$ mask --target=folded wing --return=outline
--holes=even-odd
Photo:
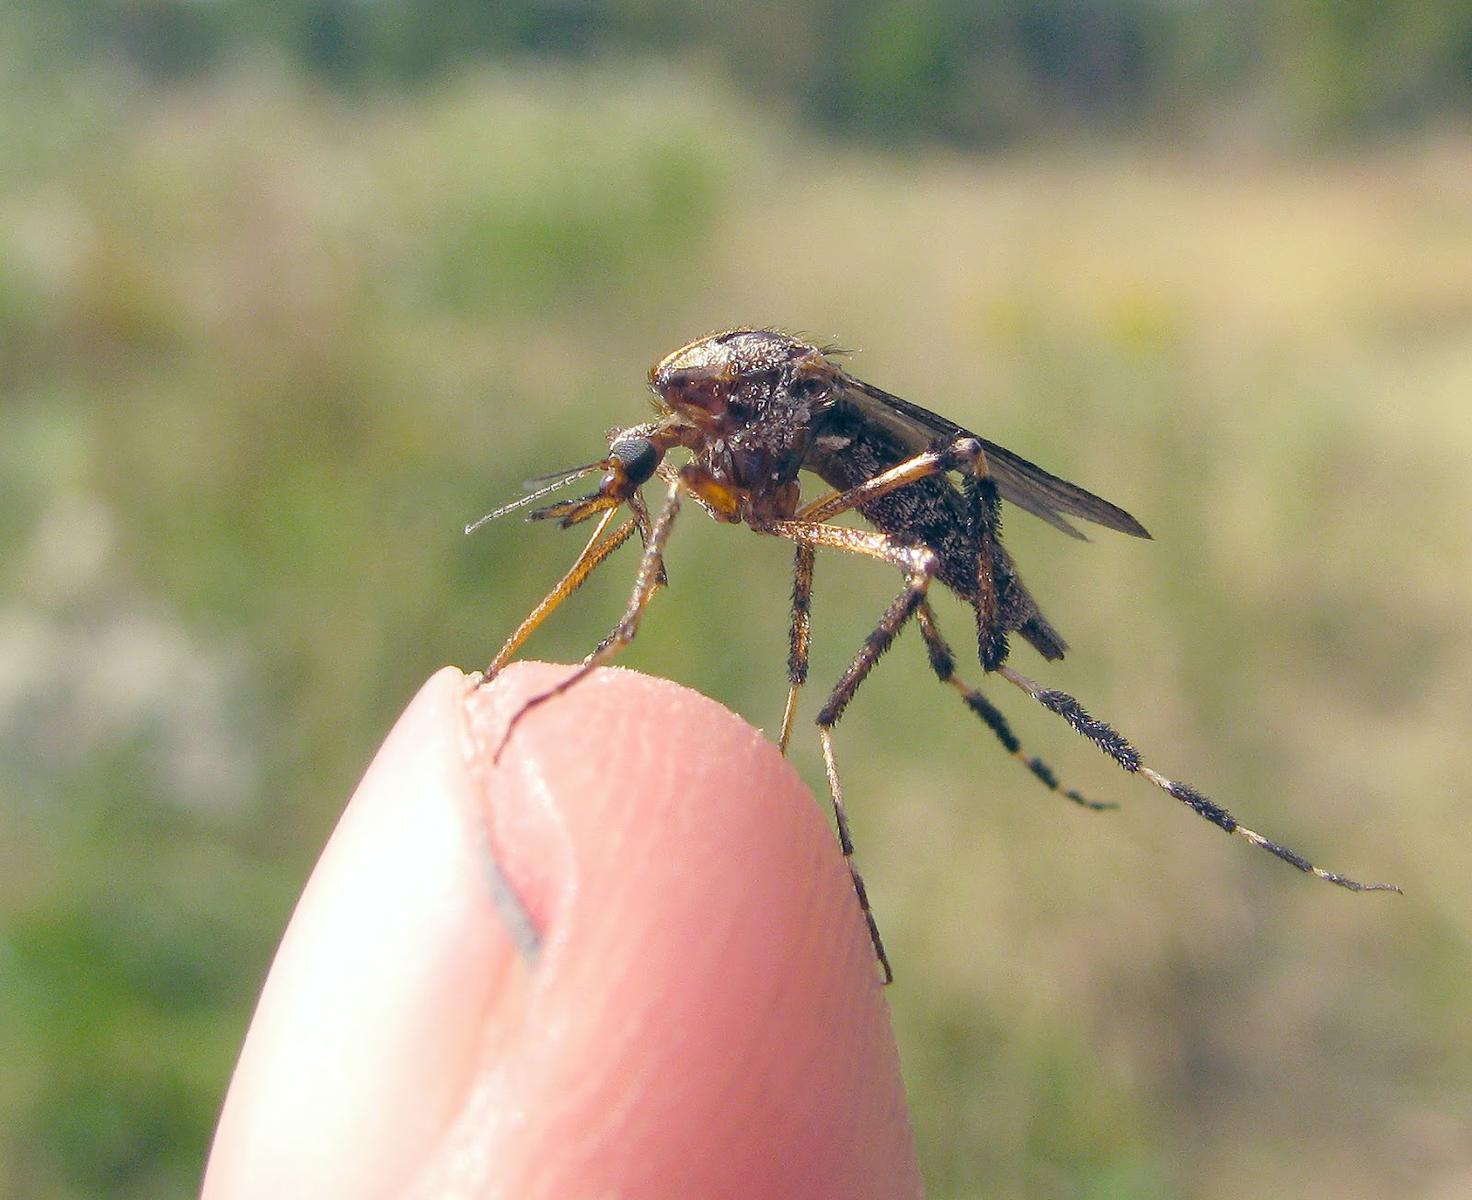
[[[853,389],[850,395],[862,410],[864,419],[881,424],[915,454],[941,441],[947,442],[966,437],[976,437],[985,451],[988,468],[1003,498],[1074,538],[1088,540],[1066,517],[1076,517],[1135,537],[1150,538],[1148,531],[1125,510],[932,412],[868,384],[848,377]]]

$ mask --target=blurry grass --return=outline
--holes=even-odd
[[[1454,139],[1317,162],[1078,151],[979,162],[842,156],[751,117],[716,90],[665,73],[479,74],[416,96],[330,98],[260,65],[187,92],[84,79],[4,126],[16,168],[0,179],[0,580],[0,801],[0,1029],[0,1185],[7,1194],[155,1196],[192,1193],[214,1114],[273,942],[338,808],[394,714],[437,664],[481,664],[577,549],[568,535],[507,521],[465,540],[458,527],[539,472],[596,455],[606,426],[642,419],[647,362],[697,332],[741,322],[780,324],[861,347],[855,370],[1125,504],[1158,539],[1077,545],[1014,513],[1007,537],[1036,593],[1076,650],[1057,668],[1016,660],[1116,721],[1157,762],[1328,866],[1405,885],[1405,900],[1342,896],[1254,853],[1118,773],[1044,714],[999,694],[1028,742],[1087,793],[1125,803],[1121,814],[1083,814],[1035,787],[933,680],[907,637],[867,687],[839,733],[861,855],[900,975],[893,1002],[930,1190],[937,1197],[1452,1196],[1472,1174],[1472,923],[1462,811],[1472,770],[1472,564],[1465,517],[1472,500],[1472,147]],[[789,551],[690,512],[671,547],[671,579],[628,662],[703,688],[770,730],[781,712]],[[868,564],[820,562],[813,690],[837,674],[895,585]],[[529,648],[557,659],[583,654],[616,615],[632,563],[623,557]],[[945,604],[941,619],[964,647],[964,612]],[[819,780],[806,738],[796,762]]]

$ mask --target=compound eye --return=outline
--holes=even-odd
[[[653,475],[663,457],[653,442],[642,436],[622,436],[615,440],[610,448],[610,457],[619,463],[629,484],[634,487],[641,485]]]

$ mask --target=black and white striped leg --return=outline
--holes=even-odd
[[[934,613],[927,601],[921,605],[916,615],[932,668],[940,680],[956,689],[965,703],[993,733],[1008,752],[1016,758],[1045,786],[1086,809],[1101,811],[1119,808],[1117,804],[1092,800],[1072,788],[1063,788],[1054,770],[1040,758],[1027,754],[1003,713],[978,691],[955,674],[953,652],[939,631]]]
[[[893,972],[869,902],[863,880],[853,861],[853,850],[832,743],[832,731],[859,687],[923,602],[940,563],[937,555],[927,547],[902,544],[879,532],[838,527],[802,518],[772,522],[765,530],[814,550],[820,546],[862,554],[897,566],[905,573],[906,587],[886,609],[879,622],[829,696],[817,718],[826,771],[841,847],[886,985],[893,980]],[[811,577],[806,556],[799,556],[795,594],[810,587]],[[799,649],[798,619],[795,612],[794,649]],[[805,672],[806,644],[802,641],[800,650]]]
[[[881,656],[887,651],[906,623],[922,605],[936,566],[935,556],[928,549],[914,552],[913,573],[908,577],[905,589],[891,604],[821,709],[817,721],[831,796],[843,852],[848,861],[853,882],[886,983],[893,982],[893,972],[868,900],[862,877],[852,860],[853,848],[843,807],[842,796],[832,745],[832,730],[841,718],[848,704]]]
[[[873,949],[882,970],[886,986],[893,982],[894,974],[875,918],[872,910],[863,878],[854,861],[854,848],[842,796],[842,790],[833,750],[831,728],[820,727],[819,735],[841,851],[848,868],[855,893],[867,927]]]
[[[997,672],[1050,711],[1060,716],[1079,733],[1097,746],[1127,772],[1141,776],[1226,832],[1235,834],[1302,871],[1352,891],[1402,891],[1397,885],[1385,883],[1364,883],[1314,865],[1300,854],[1242,825],[1225,809],[1188,784],[1170,779],[1144,764],[1138,752],[1128,740],[1106,723],[1091,715],[1076,698],[1059,690],[1045,688],[1009,667],[1003,666]]]

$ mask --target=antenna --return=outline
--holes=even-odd
[[[603,459],[565,473],[555,473],[557,477],[551,482],[521,497],[490,512],[466,526],[464,532],[468,535],[487,523],[502,516],[527,506],[585,475],[594,470],[602,468],[607,460]],[[531,482],[538,482],[551,476],[543,476]]]

